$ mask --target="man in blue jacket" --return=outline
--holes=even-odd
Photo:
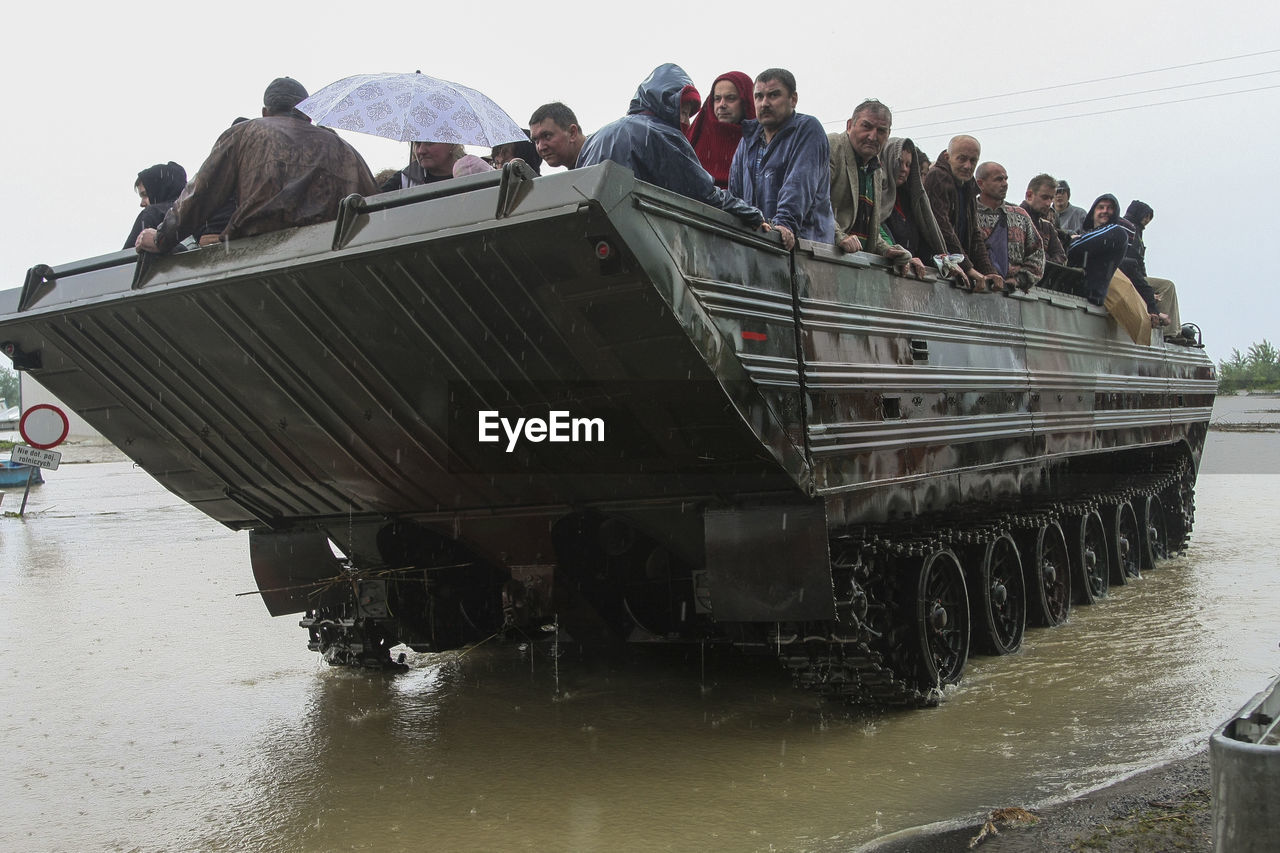
[[[716,186],[680,128],[680,106],[683,89],[692,86],[692,80],[679,66],[668,63],[657,67],[638,87],[626,116],[603,127],[589,137],[582,149],[577,162],[579,168],[610,160],[631,169],[636,178],[719,208],[737,216],[748,228],[763,228],[763,217],[759,210]]]
[[[772,68],[760,73],[755,80],[754,95],[757,119],[743,121],[743,137],[734,156],[729,179],[729,191],[761,209],[766,220],[781,233],[785,247],[792,248],[797,237],[824,243],[834,243],[835,223],[830,197],[830,149],[826,132],[817,118],[796,112],[797,96],[794,76],[785,69]]]

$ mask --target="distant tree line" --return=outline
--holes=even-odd
[[[18,374],[10,368],[0,366],[0,398],[4,399],[6,407],[20,405],[20,386]]]
[[[1280,351],[1265,339],[1259,343],[1252,344],[1244,355],[1237,349],[1233,349],[1231,357],[1219,363],[1219,393],[1232,393],[1239,390],[1280,390]]]

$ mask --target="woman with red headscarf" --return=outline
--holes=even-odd
[[[748,75],[739,71],[731,71],[717,77],[707,98],[687,132],[687,136],[704,168],[709,172],[718,188],[727,188],[730,168],[734,154],[742,137],[742,120],[756,118],[753,96],[753,83]]]

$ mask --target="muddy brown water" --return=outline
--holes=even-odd
[[[1190,551],[1092,608],[1077,608],[1063,628],[1030,631],[1023,650],[1013,658],[972,658],[962,685],[934,710],[872,714],[834,706],[798,692],[766,661],[747,666],[726,654],[671,650],[610,662],[488,645],[462,655],[414,656],[410,673],[390,678],[328,669],[309,651],[295,617],[270,618],[255,597],[234,595],[253,588],[245,535],[229,532],[182,504],[127,462],[65,465],[34,490],[25,520],[0,517],[0,850],[453,851],[725,850],[843,851],[904,827],[1062,798],[1199,748],[1216,725],[1280,671],[1280,433],[1211,433],[1198,490],[1197,521]],[[1278,402],[1224,398],[1215,416],[1244,422]],[[15,510],[22,492],[8,489],[2,508]]]

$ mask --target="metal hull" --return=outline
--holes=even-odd
[[[834,610],[826,541],[851,529],[1037,500],[1136,460],[1181,456],[1197,467],[1217,382],[1201,349],[1132,343],[1102,311],[1061,293],[981,297],[894,276],[874,258],[803,243],[793,255],[720,213],[634,180],[627,171],[610,164],[530,181],[515,170],[350,202],[339,221],[157,260],[138,270],[129,252],[62,267],[34,269],[23,290],[0,294],[0,337],[11,357],[174,493],[228,527],[254,530],[254,567],[273,614],[310,610],[314,597],[281,589],[332,577],[336,565],[316,542],[336,542],[349,572],[431,567],[433,558],[485,566],[486,584],[546,582],[571,563],[611,558],[602,525],[617,523],[670,555],[690,587],[680,597],[684,621],[705,623],[830,618]],[[513,452],[475,440],[478,412],[543,413],[557,408],[602,418],[610,439],[602,445],[524,442]],[[576,524],[604,543],[601,555],[566,556],[566,530]],[[783,528],[744,550],[743,534],[766,518]]]

